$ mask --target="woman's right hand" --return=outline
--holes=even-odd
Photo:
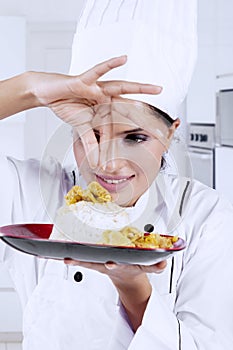
[[[60,118],[74,127],[82,140],[87,157],[91,166],[94,167],[98,164],[99,151],[97,141],[91,126],[91,122],[94,114],[93,110],[93,106],[110,102],[111,98],[124,94],[136,93],[153,94],[160,94],[161,88],[154,85],[123,81],[98,81],[102,76],[109,71],[126,63],[128,57],[124,56],[114,58],[110,59],[95,66],[82,74],[75,76],[54,73],[34,72],[27,72],[0,82],[0,119],[28,109],[42,106],[48,107]]]
[[[100,78],[109,71],[126,63],[128,57],[124,56],[114,58],[110,59],[95,66],[89,70],[77,76],[72,76],[53,73],[32,73],[31,79],[32,92],[35,98],[35,102],[37,106],[47,106],[60,118],[64,121],[72,125],[75,129],[82,141],[90,166],[95,167],[98,162],[99,151],[97,141],[91,126],[91,122],[94,115],[93,106],[98,104],[109,103],[112,97],[124,94],[138,93],[151,94],[159,94],[161,90],[160,86],[123,81],[99,81]]]

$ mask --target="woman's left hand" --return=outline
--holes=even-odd
[[[84,262],[77,261],[75,260],[65,259],[66,264],[81,266],[108,275],[118,292],[121,302],[124,307],[133,330],[136,331],[141,324],[145,310],[151,294],[152,288],[146,273],[159,273],[163,272],[167,265],[166,261],[162,261],[156,264],[148,266],[142,265],[135,265],[117,264],[113,262],[100,263]]]
[[[162,261],[156,264],[150,265],[124,264],[119,264],[112,262],[101,263],[87,262],[80,261],[69,259],[65,259],[65,263],[71,265],[75,265],[84,267],[93,270],[100,272],[107,275],[111,278],[120,278],[123,282],[124,278],[126,281],[128,278],[137,276],[141,274],[148,273],[159,273],[163,272],[166,266],[166,261]]]

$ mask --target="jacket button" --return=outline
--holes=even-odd
[[[74,275],[73,277],[76,283],[77,282],[81,282],[83,278],[83,274],[79,271],[77,271]]]
[[[144,231],[150,233],[152,233],[154,230],[154,226],[151,224],[146,224],[144,227]]]

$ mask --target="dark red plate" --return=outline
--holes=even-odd
[[[50,240],[49,239],[53,226],[52,224],[36,224],[19,224],[0,227],[0,239],[12,247],[25,253],[45,258],[59,259],[70,258],[85,261],[104,263],[108,261],[113,261],[119,263],[135,264],[150,265],[166,259],[175,253],[185,248],[186,244],[183,239],[179,238],[172,248],[167,249],[135,248],[131,247],[113,246],[97,244],[89,244],[74,242]]]

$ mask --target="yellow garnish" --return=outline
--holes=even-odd
[[[74,204],[80,201],[86,201],[94,203],[99,203],[110,202],[112,199],[110,193],[105,189],[97,182],[91,182],[88,186],[86,190],[84,190],[79,186],[73,186],[70,191],[69,191],[65,197],[66,203],[68,205]]]
[[[178,240],[178,236],[170,237],[164,237],[157,233],[144,233],[133,227],[127,226],[122,229],[118,231],[114,230],[105,230],[102,235],[102,243],[106,244],[122,246],[128,246],[142,248],[149,248],[156,249],[160,248],[161,249],[172,248],[174,243]]]
[[[70,205],[82,200],[83,196],[83,191],[81,187],[79,186],[73,186],[70,191],[69,191],[65,197],[66,203],[68,205]]]
[[[97,182],[91,182],[88,186],[88,190],[93,194],[99,203],[109,202],[112,201],[112,198],[109,192],[105,189]]]

